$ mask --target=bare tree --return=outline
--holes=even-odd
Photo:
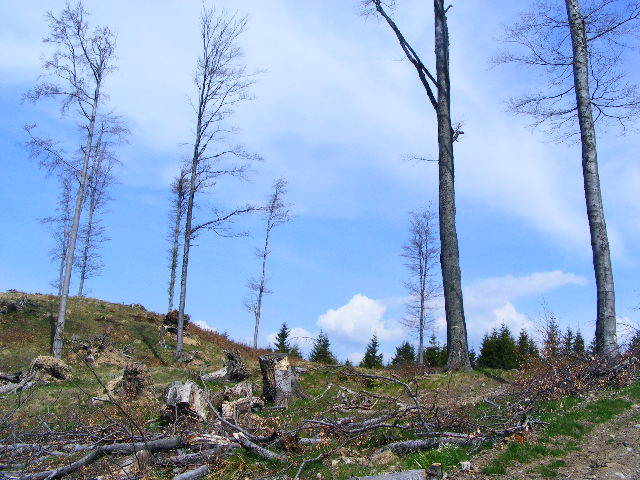
[[[505,31],[505,41],[512,46],[511,51],[504,52],[497,57],[497,62],[518,64],[537,68],[545,73],[546,85],[538,91],[511,100],[512,111],[533,117],[535,126],[546,124],[556,140],[572,139],[578,132],[581,142],[583,179],[590,233],[597,293],[596,343],[598,353],[610,357],[617,354],[617,345],[614,283],[598,168],[595,123],[613,123],[623,127],[640,113],[640,96],[636,86],[626,82],[624,74],[620,68],[623,57],[640,19],[640,2],[613,0],[586,0],[581,7],[579,0],[565,0],[564,9],[545,1],[537,2],[531,11],[521,15],[519,21]]]
[[[110,199],[107,189],[116,182],[112,171],[118,161],[110,147],[122,141],[128,133],[128,129],[119,117],[108,115],[100,119],[97,138],[93,152],[87,186],[86,217],[85,225],[80,229],[79,238],[81,245],[80,255],[77,262],[79,281],[78,296],[84,296],[84,285],[87,279],[98,275],[103,267],[99,250],[100,245],[109,240],[100,216]]]
[[[437,266],[439,252],[436,243],[435,230],[436,218],[430,207],[422,210],[410,212],[409,240],[402,248],[402,255],[409,273],[409,278],[404,284],[410,296],[407,306],[407,313],[402,322],[407,327],[416,332],[418,336],[418,350],[417,361],[419,365],[424,365],[424,335],[426,328],[432,324],[432,320],[429,316],[430,301],[439,295],[440,287],[434,278],[434,270]]]
[[[50,283],[56,290],[59,296],[61,294],[64,277],[64,269],[67,247],[68,249],[70,229],[72,222],[72,206],[73,196],[72,191],[73,179],[71,176],[63,174],[59,176],[60,186],[60,192],[58,196],[58,206],[56,210],[57,215],[53,217],[46,217],[40,221],[45,224],[50,226],[54,242],[53,246],[49,250],[51,261],[58,264],[58,270],[56,279]]]
[[[227,126],[226,121],[233,113],[236,106],[249,98],[248,90],[254,81],[241,61],[243,54],[237,40],[244,31],[247,23],[247,16],[240,17],[222,11],[219,15],[215,10],[204,7],[201,16],[201,56],[198,60],[194,80],[196,87],[197,98],[193,105],[196,116],[195,135],[190,166],[185,219],[176,350],[175,355],[177,361],[182,360],[184,320],[190,247],[195,236],[202,230],[211,230],[220,235],[229,235],[227,222],[237,215],[256,210],[250,205],[228,212],[214,211],[212,218],[197,225],[193,221],[196,194],[214,185],[224,176],[244,178],[249,167],[246,162],[258,158],[239,147],[225,148],[229,136],[236,130]],[[214,153],[209,152],[214,145],[220,148]]]
[[[171,210],[169,216],[171,229],[169,235],[170,246],[169,253],[169,267],[170,271],[168,291],[168,313],[173,310],[175,287],[177,272],[179,248],[181,244],[180,240],[183,233],[183,219],[185,212],[185,202],[187,193],[188,181],[188,170],[183,168],[171,184],[172,202]]]
[[[415,68],[429,101],[436,113],[439,151],[438,159],[439,171],[439,227],[441,247],[440,260],[442,274],[447,326],[447,343],[448,353],[447,370],[470,370],[466,325],[464,312],[456,221],[453,144],[463,132],[458,128],[453,130],[451,120],[450,79],[449,70],[449,36],[447,18],[447,13],[450,7],[445,8],[444,0],[434,0],[435,36],[435,77],[429,70],[412,47],[396,24],[387,12],[386,8],[394,7],[395,1],[365,0],[363,4],[368,14],[372,8],[384,19],[395,35],[405,56]]]
[[[57,16],[50,12],[46,13],[51,33],[43,41],[55,47],[55,51],[44,63],[44,71],[52,80],[43,82],[27,93],[26,97],[33,101],[45,98],[61,98],[63,114],[72,113],[78,120],[78,125],[83,137],[80,153],[80,166],[76,169],[78,182],[73,218],[69,234],[69,243],[66,251],[58,317],[56,321],[52,347],[53,356],[60,358],[62,354],[66,307],[78,233],[85,195],[87,190],[89,166],[94,146],[94,137],[97,118],[104,99],[102,90],[104,78],[115,69],[113,64],[115,44],[114,34],[106,27],[100,27],[90,31],[87,20],[88,15],[81,1],[73,6],[68,3],[63,11]],[[71,164],[68,160],[42,150],[41,155],[48,169],[58,169]]]
[[[262,305],[264,296],[273,292],[267,288],[267,280],[266,271],[267,259],[271,251],[270,246],[271,234],[273,229],[289,222],[292,218],[290,206],[284,199],[287,192],[287,182],[283,177],[274,182],[272,194],[268,198],[268,200],[264,208],[265,218],[265,231],[264,242],[262,248],[257,250],[256,255],[261,261],[261,271],[259,277],[250,279],[248,284],[250,292],[250,296],[246,304],[247,308],[253,313],[255,319],[255,323],[253,343],[253,348],[257,348],[258,336],[262,310]]]

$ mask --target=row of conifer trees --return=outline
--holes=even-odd
[[[488,333],[483,338],[478,356],[472,349],[469,354],[471,365],[475,368],[513,369],[522,367],[531,358],[545,358],[561,355],[581,356],[594,353],[595,349],[594,341],[587,347],[581,332],[568,328],[563,332],[555,321],[551,321],[545,326],[540,345],[523,329],[516,338],[509,328],[504,324]],[[308,360],[325,364],[335,364],[340,363],[332,352],[329,338],[324,332],[320,332],[313,345]],[[441,345],[433,334],[424,352],[424,363],[425,367],[440,368],[445,366],[447,359],[447,344]],[[383,368],[385,366],[378,339],[375,333],[367,346],[363,357],[358,366],[373,369]],[[396,367],[412,365],[418,361],[415,348],[410,342],[406,341],[397,347],[394,356],[387,366]],[[291,342],[288,326],[284,322],[278,333],[273,347],[274,351],[287,353],[298,358],[304,358],[297,345]],[[628,349],[640,353],[640,332],[635,332]],[[352,363],[348,360],[344,363],[349,365]]]

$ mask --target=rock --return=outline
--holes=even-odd
[[[143,305],[139,304],[130,304],[130,307],[134,309],[142,310],[143,311],[147,311],[145,307]]]
[[[424,480],[429,478],[426,471],[421,469],[422,470],[414,470],[392,473],[388,473],[370,476],[360,477],[354,477],[350,480]]]
[[[277,406],[286,406],[290,398],[301,397],[305,397],[298,383],[296,374],[289,362],[287,354],[282,353],[266,354],[259,357],[259,361],[263,379],[263,395],[266,401],[274,403]]]
[[[461,470],[466,471],[470,471],[471,469],[471,462],[469,461],[462,461],[461,463],[460,461],[460,466]]]
[[[206,421],[207,415],[203,393],[201,389],[191,381],[182,382],[176,381],[168,386],[165,393],[165,403],[170,414],[185,415],[201,419]]]
[[[56,379],[61,380],[66,379],[71,373],[71,368],[63,361],[50,356],[38,356],[32,361],[29,372],[37,379],[42,380]]]

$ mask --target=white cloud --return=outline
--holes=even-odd
[[[211,331],[218,331],[214,328],[209,326],[206,321],[202,320],[198,320],[194,322],[194,324],[203,329]]]
[[[347,359],[354,365],[358,365],[362,360],[364,358],[364,354],[361,352],[353,352],[347,355]]]
[[[556,270],[548,272],[535,272],[529,275],[519,276],[508,275],[484,279],[469,285],[463,288],[468,335],[471,344],[477,344],[484,333],[505,323],[516,335],[522,328],[531,331],[533,324],[528,316],[518,311],[513,302],[519,298],[540,296],[547,292],[569,285],[588,285],[587,279],[581,276]],[[436,320],[436,326],[442,338],[446,329],[446,323],[444,315],[444,304],[441,302]]]
[[[292,327],[289,332],[289,341],[292,346],[296,346],[305,354],[309,352],[319,332],[314,333],[302,327]],[[277,333],[272,331],[267,337],[268,346],[271,346],[276,343],[277,337]]]
[[[394,340],[400,338],[404,335],[404,331],[396,322],[382,319],[387,308],[382,302],[371,299],[361,294],[355,294],[347,304],[336,309],[330,309],[324,314],[318,317],[317,325],[325,331],[355,344],[362,344],[367,342],[374,333],[380,340],[385,341]]]

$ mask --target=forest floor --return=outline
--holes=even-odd
[[[639,478],[640,464],[640,383],[635,381],[625,388],[596,390],[584,395],[558,398],[540,405],[535,413],[545,424],[477,448],[444,444],[428,451],[385,455],[376,452],[390,442],[414,438],[402,429],[376,429],[341,447],[345,432],[307,427],[299,435],[323,437],[322,445],[290,448],[271,447],[288,458],[283,462],[262,459],[241,448],[210,461],[208,479],[291,478],[301,464],[308,460],[300,479],[346,479],[358,476],[428,467],[438,462],[452,479],[507,479],[550,478],[593,479]],[[122,425],[146,428],[146,435],[176,435],[176,426],[163,420],[165,389],[170,382],[192,380],[214,395],[234,385],[198,381],[200,373],[220,369],[225,351],[238,350],[246,361],[251,383],[262,383],[257,357],[265,351],[256,351],[219,334],[188,325],[185,347],[193,361],[177,365],[172,360],[171,338],[161,339],[163,315],[149,312],[140,305],[120,305],[87,298],[71,298],[68,312],[66,361],[73,370],[70,378],[31,388],[25,393],[0,395],[0,419],[13,418],[10,431],[0,431],[0,444],[42,425],[70,435],[87,428],[105,428],[116,438]],[[292,401],[285,410],[265,408],[250,413],[247,418],[255,434],[262,435],[314,419],[332,422],[352,415],[371,419],[399,399],[408,402],[401,386],[378,379],[347,376],[332,368],[292,358],[293,363],[306,371],[300,375],[300,384],[309,397]],[[485,399],[502,399],[524,373],[515,371],[476,370],[472,372],[446,373],[400,370],[356,371],[361,373],[388,376],[410,383],[417,388],[419,400],[429,416],[451,428],[465,430],[474,418],[494,415]],[[50,313],[55,311],[56,297],[47,295],[0,292],[0,301],[27,298],[29,307],[22,312],[0,314],[0,372],[24,371],[35,356],[48,354],[50,335]],[[132,361],[145,363],[153,380],[149,396],[117,405],[96,405],[92,398],[103,393],[108,382],[120,375],[125,364]],[[90,367],[81,359],[74,345],[101,345]],[[156,468],[147,471],[141,478],[171,478],[185,468]],[[98,470],[112,464],[105,458],[93,466]],[[461,463],[470,461],[470,472],[460,471]],[[0,450],[0,479],[4,469]],[[78,455],[55,461],[64,463]]]

